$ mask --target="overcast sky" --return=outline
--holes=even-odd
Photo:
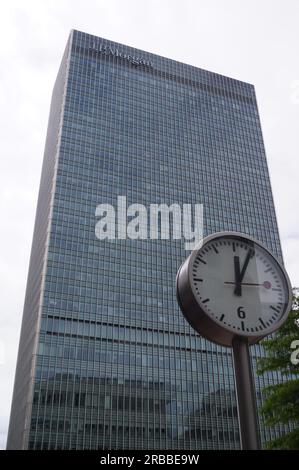
[[[298,197],[299,62],[298,58],[299,36],[299,0],[59,0],[27,1],[3,0],[1,4],[0,52],[1,56],[0,91],[1,118],[0,201],[1,213],[0,296],[1,302],[0,327],[0,449],[5,446],[27,273],[49,109],[52,89],[69,32],[73,28],[187,63],[254,84],[256,89],[285,262],[293,285],[299,286],[299,269],[297,261],[299,236]]]

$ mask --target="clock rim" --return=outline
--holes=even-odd
[[[235,337],[247,338],[248,344],[256,344],[263,338],[275,332],[285,321],[291,309],[292,303],[292,290],[289,277],[284,267],[263,243],[253,237],[241,232],[231,231],[222,231],[211,234],[204,238],[199,248],[194,249],[178,270],[176,282],[176,288],[178,303],[186,319],[197,332],[209,340],[223,346],[232,347],[232,342]],[[235,332],[223,325],[219,325],[206,311],[197,298],[192,279],[192,270],[194,261],[199,251],[209,242],[223,237],[230,237],[245,241],[250,241],[256,244],[266,251],[269,256],[276,262],[281,271],[281,273],[285,280],[288,291],[288,302],[285,311],[279,321],[263,332],[251,334],[247,332]]]

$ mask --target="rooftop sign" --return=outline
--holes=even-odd
[[[148,67],[153,67],[153,63],[151,61],[122,52],[115,48],[109,45],[101,44],[97,45],[96,47],[95,42],[91,48],[90,46],[90,50],[104,55],[108,55],[125,59],[133,65],[137,66],[142,65],[144,65]]]

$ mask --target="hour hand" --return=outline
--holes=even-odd
[[[240,296],[242,295],[241,284],[243,279],[250,259],[254,251],[250,250],[249,249],[241,271],[240,266],[240,261],[238,256],[235,256],[234,259],[235,279],[235,292],[234,290],[235,295]]]
[[[241,296],[242,291],[241,290],[241,281],[240,264],[240,260],[238,256],[234,256],[234,263],[235,281],[235,287],[234,294],[237,296]]]

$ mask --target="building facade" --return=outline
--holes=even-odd
[[[118,195],[126,196],[128,204],[204,204],[204,235],[223,230],[242,231],[259,239],[281,260],[281,249],[254,88],[249,84],[77,31],[71,31],[53,92],[28,278],[7,447],[13,449],[235,449],[240,447],[231,351],[212,344],[196,335],[180,313],[175,294],[175,279],[178,268],[188,254],[182,240],[98,239],[95,234],[97,204],[116,204]],[[271,374],[256,380],[258,399],[261,387],[279,378]],[[269,439],[270,432],[261,427],[262,441]],[[261,350],[255,346],[252,355],[254,363]],[[275,436],[279,429],[271,432]]]

